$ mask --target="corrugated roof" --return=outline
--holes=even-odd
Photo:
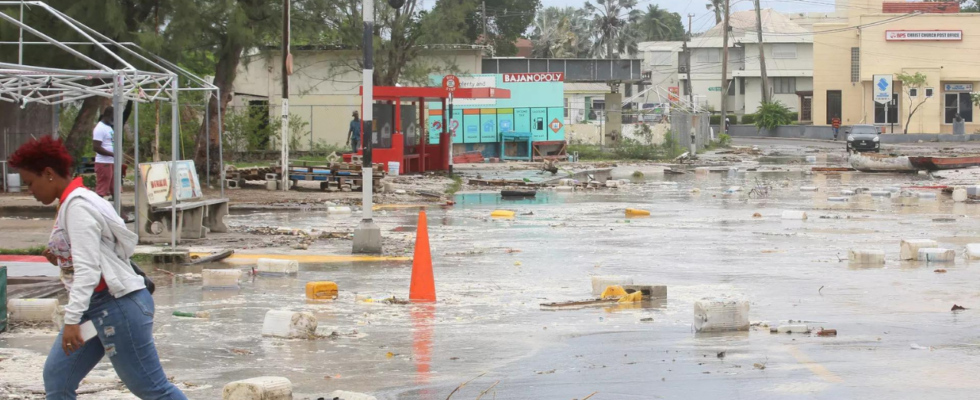
[[[786,16],[780,13],[770,9],[761,9],[762,27],[763,33],[805,33],[809,31],[794,22]],[[730,17],[730,25],[732,33],[737,36],[741,36],[747,32],[756,32],[756,15],[754,10],[747,11],[740,11],[732,13]],[[702,34],[702,36],[711,37],[722,37],[723,21]]]

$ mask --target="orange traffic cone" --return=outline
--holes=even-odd
[[[429,237],[427,231],[427,220],[425,211],[421,210],[419,214],[416,243],[414,254],[412,275],[409,296],[410,300],[423,301],[436,301],[432,262],[429,243]]]

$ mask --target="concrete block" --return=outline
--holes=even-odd
[[[9,314],[9,322],[15,322],[49,323],[57,323],[59,319],[59,301],[56,299],[37,299],[29,298],[27,299],[10,299],[7,303],[7,310]]]
[[[967,191],[967,195],[972,198],[975,197],[980,197],[980,186],[974,185],[972,186],[966,186],[965,188]]]
[[[743,300],[726,298],[706,298],[695,302],[694,307],[694,326],[696,332],[744,331],[749,329],[749,303]]]
[[[883,250],[859,250],[851,249],[848,256],[849,262],[860,264],[885,264],[885,255]]]
[[[275,180],[266,180],[266,190],[270,191],[274,191],[278,190],[279,186],[279,182]]]
[[[266,313],[262,329],[262,336],[285,338],[300,338],[304,339],[312,337],[316,333],[317,321],[314,315],[308,312],[297,312],[282,310],[271,310]]]
[[[202,271],[203,289],[216,289],[239,288],[239,281],[242,275],[242,270],[236,268],[234,269],[203,269]]]
[[[632,293],[637,291],[641,292],[645,299],[667,299],[667,285],[622,285],[623,289],[628,293]]]
[[[240,189],[239,181],[235,180],[228,179],[226,180],[225,181],[225,187],[228,189]]]
[[[382,254],[382,241],[380,228],[373,222],[366,223],[362,221],[354,231],[354,235],[352,249],[352,254]]]
[[[955,261],[956,254],[954,250],[939,248],[919,248],[917,258],[919,261],[934,262],[950,262]]]
[[[807,216],[806,212],[800,211],[791,210],[787,210],[782,212],[782,219],[787,220],[806,220]]]
[[[291,383],[287,378],[281,377],[264,376],[229,383],[223,387],[222,400],[292,400],[292,387]]]
[[[592,294],[595,296],[600,296],[607,287],[612,286],[618,286],[633,285],[633,279],[628,276],[591,276],[592,284]]]
[[[980,243],[973,243],[971,244],[967,244],[966,249],[966,258],[969,260],[980,260]]]
[[[330,393],[327,397],[327,399],[332,400],[377,400],[377,398],[373,396],[361,393],[342,391],[338,390]]]
[[[908,239],[900,241],[900,260],[917,260],[918,258],[919,249],[924,248],[937,248],[938,244],[936,241],[928,239]]]
[[[294,260],[283,260],[262,258],[257,261],[257,270],[260,275],[285,275],[298,273],[299,263]]]

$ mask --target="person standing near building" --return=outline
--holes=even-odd
[[[93,145],[96,156],[95,161],[96,183],[96,193],[103,198],[114,195],[114,187],[113,183],[114,177],[114,130],[113,126],[114,112],[114,108],[110,105],[103,112],[99,121],[96,125],[93,131]]]
[[[832,120],[832,124],[834,135],[834,141],[838,140],[839,131],[841,124],[841,120],[840,118],[835,116]]]
[[[353,120],[350,122],[348,136],[348,142],[351,144],[352,152],[357,153],[361,134],[361,123],[359,119],[359,115],[357,111],[354,111],[352,114]]]

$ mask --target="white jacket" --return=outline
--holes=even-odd
[[[81,188],[73,191],[60,207],[57,226],[67,232],[74,271],[73,281],[69,294],[69,301],[65,309],[65,324],[80,324],[83,313],[88,310],[93,293],[101,278],[105,279],[110,294],[117,298],[145,288],[144,278],[135,273],[129,262],[137,242],[137,235],[128,229],[109,203],[88,189]]]

